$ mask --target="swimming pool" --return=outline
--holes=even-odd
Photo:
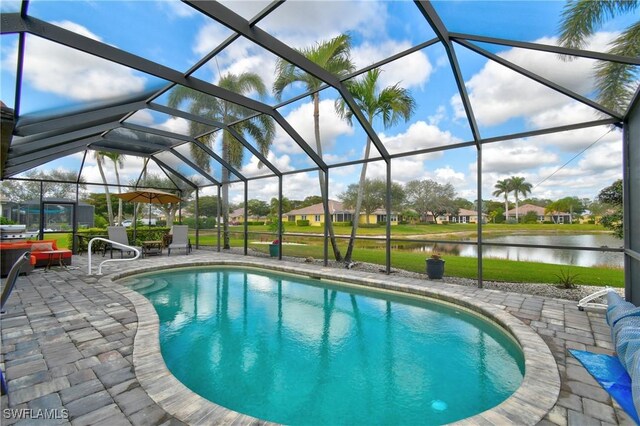
[[[510,396],[521,383],[523,375],[523,357],[518,345],[497,326],[460,308],[424,300],[370,292],[305,278],[256,270],[218,267],[176,270],[131,278],[123,283],[145,295],[153,304],[159,316],[162,354],[170,371],[189,388],[206,398],[230,409],[275,422],[306,424],[383,424],[445,423],[468,417],[495,406]]]

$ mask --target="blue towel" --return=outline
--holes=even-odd
[[[640,420],[635,408],[632,395],[631,378],[617,357],[603,354],[599,354],[573,349],[568,350],[585,368],[596,380],[618,403],[632,418],[636,423],[640,425]]]

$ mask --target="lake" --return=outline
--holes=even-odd
[[[577,250],[491,246],[483,246],[483,258],[490,258],[549,263],[554,264],[584,266],[589,267],[594,266],[623,267],[623,253],[601,252]],[[560,245],[580,247],[603,247],[618,248],[623,245],[623,241],[608,234],[551,234],[549,235],[514,235],[482,238],[484,243],[522,244],[543,245]],[[403,244],[392,244],[393,249],[417,252],[437,252],[445,254],[451,254],[468,257],[477,257],[477,246],[462,244]]]

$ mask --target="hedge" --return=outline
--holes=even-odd
[[[310,225],[310,221],[308,220],[297,220],[296,223],[297,226],[308,226]]]

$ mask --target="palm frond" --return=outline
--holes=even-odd
[[[637,82],[640,72],[636,66],[612,62],[603,61],[599,61],[596,66],[596,73],[597,81],[596,86],[598,93],[598,100],[602,105],[621,113],[625,112],[637,87]],[[637,22],[622,33],[611,43],[612,46],[608,53],[623,56],[632,57],[636,57],[640,56],[640,22]]]
[[[385,128],[395,125],[402,117],[406,121],[410,119],[414,112],[416,103],[410,92],[396,84],[385,88],[378,92],[377,86],[381,71],[377,68],[366,73],[361,79],[350,81],[347,87],[354,99],[356,104],[367,117],[371,123],[375,117],[380,117]],[[336,108],[339,115],[350,120],[352,112],[348,108],[343,100],[336,101]]]
[[[618,13],[626,13],[636,9],[639,5],[638,0],[601,0],[599,1],[587,0],[568,1],[562,13],[562,19],[560,27],[560,34],[559,41],[561,46],[578,49],[585,47],[588,37],[593,34],[596,29],[600,27],[605,20],[614,17]]]

